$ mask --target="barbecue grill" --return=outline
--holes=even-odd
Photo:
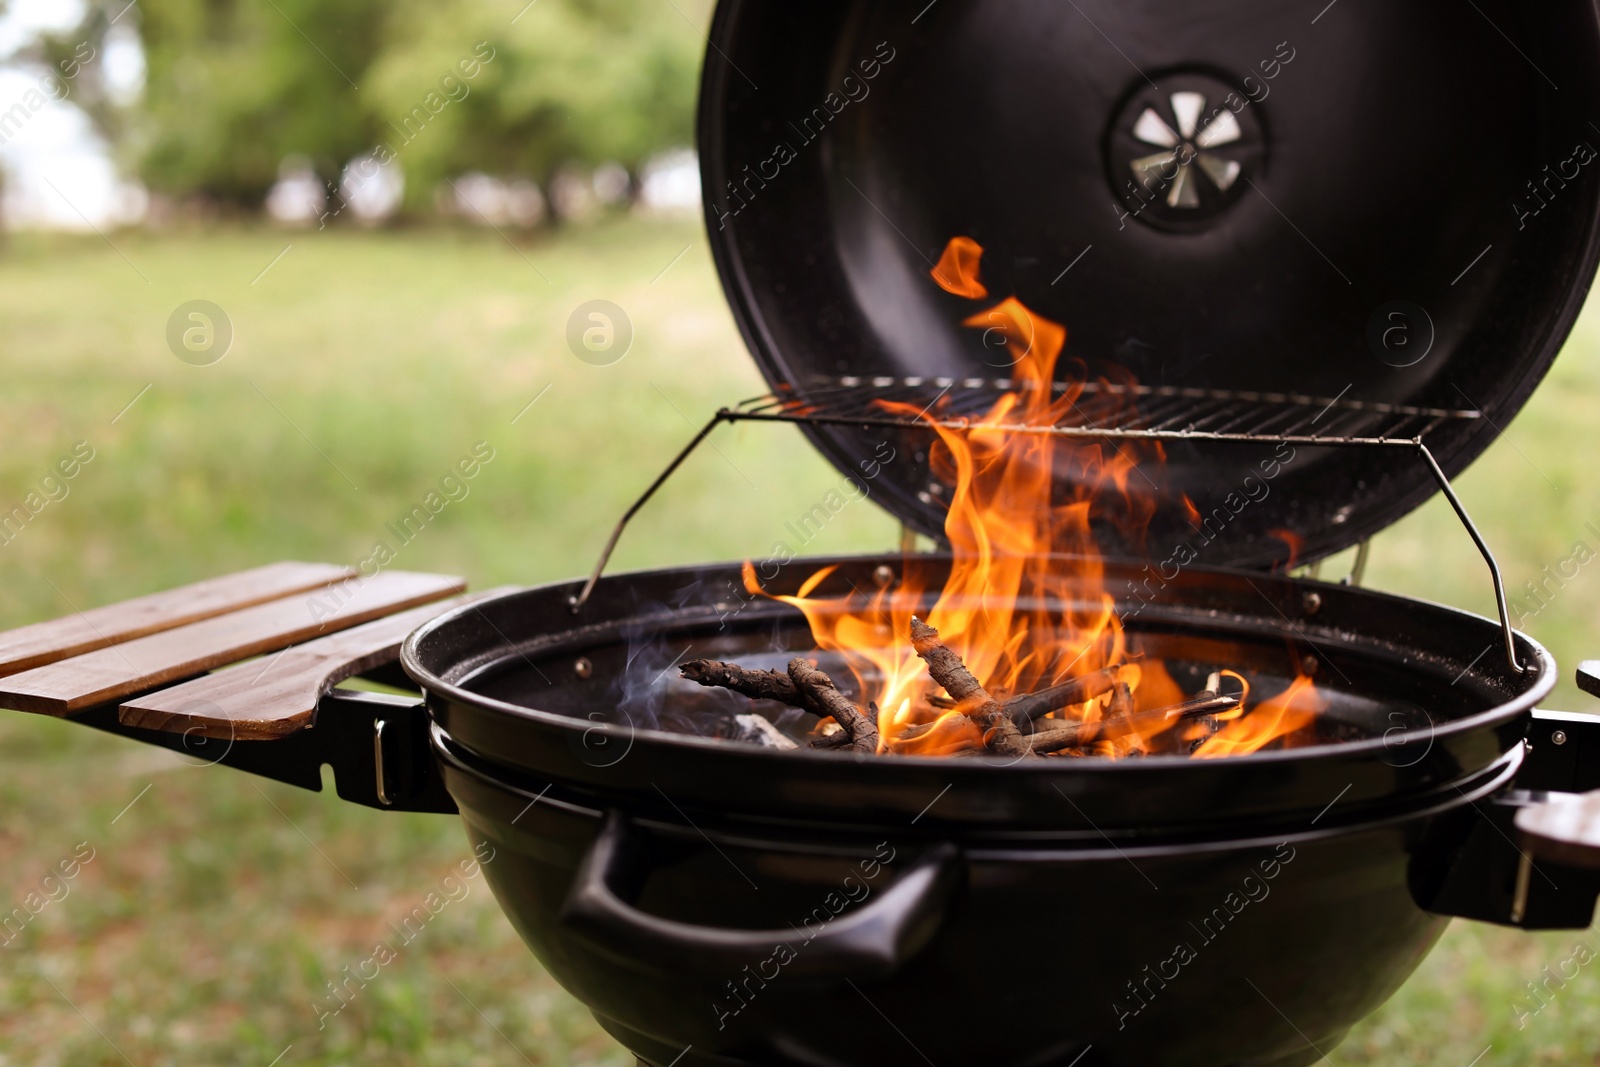
[[[462,598],[458,579],[283,564],[0,635],[0,700],[314,789],[331,763],[341,798],[387,810],[459,812],[505,913],[552,974],[648,1067],[882,1065],[1311,1064],[1400,985],[1454,916],[1531,929],[1586,928],[1600,888],[1599,727],[1588,717],[1538,709],[1557,670],[1545,650],[1512,627],[1498,566],[1450,483],[1521,407],[1565,340],[1600,256],[1600,188],[1589,170],[1600,26],[1594,7],[1346,3],[1289,17],[1276,5],[1238,0],[1196,14],[1153,4],[720,4],[710,33],[698,132],[712,245],[735,315],[771,393],[720,409],[621,519],[588,579]],[[688,696],[670,668],[692,655],[766,663],[817,651],[806,618],[775,596],[865,597],[919,579],[930,600],[958,560],[939,542],[952,489],[929,447],[934,430],[960,434],[1019,388],[1015,351],[966,326],[972,302],[927,278],[954,234],[982,242],[984,285],[1069,326],[1064,378],[1041,386],[1075,400],[1061,420],[999,427],[1048,439],[1163,449],[1162,492],[1192,506],[1158,510],[1140,544],[1108,527],[1103,568],[1129,641],[1195,683],[1212,664],[1235,663],[1267,690],[1313,674],[1327,704],[1295,742],[1227,759],[898,758],[733,741],[673,712]],[[610,552],[662,483],[723,422],[796,424],[835,465],[870,488],[934,552],[778,562],[750,597],[737,564],[605,575]],[[1303,563],[1356,546],[1437,491],[1445,495],[1484,559],[1498,620],[1366,590],[1287,574],[1294,544]],[[426,696],[418,700],[334,690],[353,674],[395,679],[397,663]],[[1160,548],[1199,535],[1204,554],[1151,581]],[[1237,485],[1276,456],[1270,492],[1231,507]],[[1579,684],[1600,696],[1599,664],[1579,668]],[[243,657],[271,652],[270,685]]]

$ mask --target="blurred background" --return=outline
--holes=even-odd
[[[715,407],[763,388],[726,311],[700,222],[692,111],[710,0],[134,0],[9,0],[0,22],[0,512],[21,503],[67,454],[93,455],[22,528],[0,535],[0,628],[287,557],[356,565],[480,441],[494,457],[437,519],[401,548],[395,567],[465,574],[476,587],[567,578],[588,569],[612,521]],[[18,906],[63,859],[90,848],[94,857],[0,954],[0,1066],[632,1064],[523,948],[478,879],[336,1017],[319,1017],[328,989],[470,853],[456,821],[441,817],[384,815],[41,718],[0,717],[0,913]],[[1595,710],[1569,681],[1578,660],[1600,653],[1592,560],[1600,550],[1600,473],[1589,449],[1600,386],[1600,320],[1586,312],[1549,381],[1458,488],[1504,563],[1522,626],[1556,652],[1566,677],[1552,706]],[[1339,1064],[1528,1064],[1600,1058],[1600,968],[1586,967],[1537,1013],[1525,985],[1597,941],[1592,932],[1534,936],[1456,924],[1405,990],[1333,1054]],[[619,568],[760,555],[840,477],[786,427],[733,428],[689,463],[621,545]],[[1483,611],[1492,607],[1482,561],[1438,499],[1376,539],[1367,584]],[[806,551],[882,550],[898,542],[897,524],[863,501],[838,514]],[[614,303],[630,339],[599,357],[567,340],[575,312],[595,299]]]

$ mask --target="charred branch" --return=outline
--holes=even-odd
[[[879,741],[876,713],[866,714],[839,691],[830,677],[806,659],[797,657],[788,664],[789,676],[801,699],[822,714],[830,716],[841,725],[851,738],[851,746],[855,751],[870,754],[877,752]]]
[[[815,708],[807,704],[799,689],[787,673],[769,670],[747,669],[732,663],[712,660],[693,660],[682,665],[681,673],[684,678],[704,686],[725,688],[754,699],[767,699],[793,707],[816,712]]]
[[[1196,697],[1160,710],[1169,717],[1186,719],[1210,715],[1217,715],[1236,709],[1240,702],[1237,696],[1202,693]]]
[[[1132,692],[1115,666],[1004,702],[997,702],[933,628],[913,618],[912,644],[948,697],[929,697],[930,704],[959,711],[982,731],[983,747],[946,753],[950,755],[978,755],[984,751],[1017,756],[1134,756],[1146,753],[1119,743],[1129,737],[1152,738],[1181,723],[1239,711],[1242,695],[1218,694],[1220,676],[1213,674],[1206,689],[1187,701],[1144,712],[1137,712]],[[787,672],[747,669],[726,661],[694,660],[682,666],[682,676],[705,686],[725,688],[751,698],[771,700],[832,720],[808,747],[820,750],[850,749],[875,754],[880,748],[877,705],[869,702],[865,712],[841,692],[826,673],[804,658],[792,659]],[[1109,694],[1103,717],[1089,722],[1064,722],[1043,716]],[[935,729],[936,722],[906,726],[893,740],[911,742]],[[768,727],[761,733],[781,736],[770,723],[748,724],[749,716],[738,716],[742,735],[750,735],[750,725]],[[789,738],[740,736],[744,739],[783,748],[793,744]]]
[[[1005,702],[1006,709],[1018,726],[1060,710],[1102,696],[1116,685],[1120,676],[1118,668],[1112,667],[1090,673],[1032,693],[1015,696]]]
[[[1120,667],[1108,667],[1034,692],[1015,695],[1003,701],[1002,705],[1019,728],[1026,730],[1031,721],[1103,695],[1112,689],[1119,677]],[[934,695],[926,698],[928,703],[937,708],[953,709],[957,702],[951,698]]]
[[[956,653],[943,642],[934,628],[914,616],[909,623],[914,650],[927,666],[930,675],[956,703],[957,708],[980,728],[986,748],[1002,755],[1027,756],[1033,752],[1005,708],[992,698]]]
[[[1056,728],[1046,728],[1024,739],[1033,752],[1041,754],[1083,748],[1135,734],[1159,731],[1183,721],[1222,713],[1236,708],[1240,705],[1235,697],[1204,694],[1196,698],[1166,707],[1143,712],[1108,713],[1106,718],[1089,722],[1064,724]],[[1121,702],[1118,695],[1113,697],[1113,707]],[[1127,700],[1131,706],[1131,692]]]
[[[1112,722],[1129,718],[1135,713],[1136,709],[1131,689],[1126,683],[1118,680],[1111,690],[1111,698],[1106,710],[1105,721]]]

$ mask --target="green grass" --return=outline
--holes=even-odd
[[[15,238],[0,257],[0,507],[9,508],[81,439],[96,450],[64,500],[52,503],[0,554],[0,627],[284,557],[353,563],[478,440],[496,457],[393,566],[464,573],[478,586],[569,577],[587,569],[611,522],[716,405],[761,388],[728,314],[696,225],[621,220],[512,247],[492,233],[243,232],[74,238]],[[312,1005],[342,968],[367,957],[389,920],[413,908],[468,851],[458,824],[442,817],[384,815],[224,770],[185,767],[162,753],[41,718],[0,717],[0,912],[17,906],[80,841],[97,850],[62,901],[50,905],[0,957],[0,1065],[226,1065],[307,1064],[505,1064],[539,1064],[632,1063],[523,949],[481,884],[446,910],[352,1006],[321,1030]],[[1600,1056],[1600,967],[1590,966],[1521,1031],[1510,1009],[1522,986],[1590,933],[1531,936],[1457,923],[1414,979],[1332,1057],[1338,1063],[1463,1065],[1492,1043],[1488,1064],[1563,1062]],[[1600,513],[1600,476],[1589,451],[1600,393],[1600,320],[1588,317],[1536,400],[1458,486],[1517,586],[1567,555]],[[729,430],[689,463],[621,545],[618,568],[760,554],[839,478],[787,428]],[[1482,610],[1489,605],[1481,563],[1447,509],[1437,500],[1376,540],[1369,584]],[[1600,646],[1588,567],[1527,625],[1569,669]],[[213,367],[189,367],[167,350],[166,320],[176,305],[200,297],[223,306],[236,329],[232,351]],[[567,315],[593,297],[621,304],[635,325],[633,349],[609,368],[583,364],[564,345]],[[888,548],[897,528],[869,505],[855,505],[827,528],[815,551]],[[1565,680],[1554,706],[1595,708]]]

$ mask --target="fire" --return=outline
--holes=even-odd
[[[1309,676],[1300,674],[1282,694],[1260,703],[1247,715],[1238,715],[1194,753],[1201,758],[1214,758],[1253,752],[1281,736],[1299,729],[1308,724],[1326,703],[1315,688]]]
[[[870,700],[877,705],[881,751],[911,755],[939,755],[982,746],[977,727],[961,710],[929,702],[939,692],[906,637],[914,614],[933,626],[997,701],[1115,668],[1132,693],[1137,713],[1169,707],[1189,698],[1158,660],[1132,649],[1105,581],[1105,567],[1091,522],[1108,522],[1136,545],[1158,506],[1157,488],[1147,471],[1158,471],[1166,458],[1159,442],[1138,440],[1114,444],[1017,430],[1068,422],[1086,390],[1087,368],[1074,364],[1064,383],[1056,375],[1068,334],[1064,327],[1037,314],[1013,296],[963,320],[1011,358],[1010,385],[986,411],[956,430],[939,423],[940,409],[881,401],[893,413],[925,419],[938,437],[930,456],[935,469],[954,488],[944,526],[954,562],[932,606],[915,556],[907,556],[900,583],[867,597],[813,598],[832,567],[813,574],[794,596],[776,596],[805,614],[818,649],[840,654],[857,677],[863,706]],[[1172,728],[1201,758],[1250,753],[1310,723],[1322,703],[1309,678],[1299,677],[1286,692],[1247,710],[1243,701],[1217,728],[1200,721],[1146,723],[1133,732],[1116,731],[1089,746],[1090,754],[1114,757],[1150,751],[1149,739]],[[944,290],[972,300],[988,295],[977,274],[983,249],[968,237],[952,239],[931,276]],[[1053,712],[1045,722],[1094,723],[1107,717],[1110,693]],[[1124,371],[1098,378],[1097,404],[1132,402],[1134,381]],[[743,573],[750,593],[763,593],[748,562]],[[1231,670],[1223,674],[1249,693],[1247,680]]]
[[[977,242],[965,237],[956,237],[950,241],[932,273],[934,279],[942,288],[955,295],[978,300],[988,295],[988,289],[978,280],[978,268],[983,250]]]

